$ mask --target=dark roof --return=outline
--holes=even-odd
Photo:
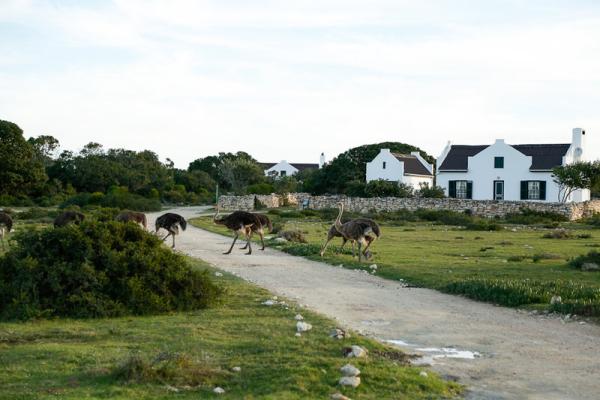
[[[510,145],[514,148],[525,155],[532,157],[532,164],[529,170],[549,170],[557,166],[562,165],[562,159],[571,145],[569,144],[525,144],[523,145]],[[443,171],[466,171],[468,168],[468,157],[474,156],[485,149],[490,146],[484,145],[473,146],[465,145],[452,145],[448,154],[438,170]]]
[[[313,163],[290,163],[293,167],[301,171],[308,169],[317,169],[319,168],[319,164]],[[280,163],[259,163],[260,166],[265,170],[267,170]]]
[[[526,144],[524,145],[512,145],[515,149],[528,156],[532,156],[532,164],[530,168],[532,170],[549,170],[555,167],[562,165],[564,156],[567,152],[571,145],[569,144]]]
[[[291,165],[300,171],[302,171],[308,169],[317,169],[319,168],[319,164],[313,163],[290,163]]]
[[[421,162],[416,156],[412,155],[406,155],[402,154],[392,153],[396,159],[404,163],[404,173],[407,174],[419,175],[432,176],[432,174]]]
[[[484,145],[452,145],[450,150],[442,164],[438,170],[468,170],[468,157],[473,156],[477,154],[485,149],[490,146]]]

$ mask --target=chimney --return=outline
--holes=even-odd
[[[326,155],[322,152],[320,156],[319,167],[320,168],[322,168],[324,165],[326,161],[325,156]]]
[[[574,162],[582,161],[585,148],[586,131],[581,128],[574,128],[572,131],[572,137],[573,159]]]

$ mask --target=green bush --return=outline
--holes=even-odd
[[[573,267],[580,269],[586,264],[596,264],[600,266],[600,252],[595,250],[591,250],[587,255],[581,255],[571,260],[569,264]]]
[[[570,232],[563,229],[560,229],[549,232],[543,235],[542,238],[549,239],[568,239],[572,238],[572,234]]]
[[[443,188],[439,186],[434,186],[430,187],[428,183],[422,182],[419,185],[419,189],[416,193],[418,197],[427,198],[445,198],[445,193]]]
[[[446,210],[440,210],[420,209],[415,212],[418,218],[425,221],[429,221],[436,222],[447,225],[461,226],[465,226],[473,222],[474,222],[474,218],[471,216],[464,213],[460,213],[452,211]]]
[[[402,197],[400,198],[413,197],[414,194],[412,187],[403,183],[387,181],[380,179],[371,181],[367,184],[364,190],[367,197]]]
[[[500,231],[504,228],[499,224],[485,220],[479,219],[465,225],[465,229],[473,231]]]
[[[585,220],[584,222],[597,228],[600,228],[600,213],[595,213],[593,216]]]
[[[65,208],[71,205],[76,205],[83,208],[89,205],[93,205],[112,208],[126,209],[140,211],[161,211],[161,204],[159,200],[146,198],[139,195],[120,190],[114,190],[105,195],[99,192],[91,193],[80,193],[69,198],[59,206]],[[184,194],[181,198],[185,199]]]
[[[567,221],[567,219],[564,215],[552,212],[542,211],[538,211],[526,208],[522,208],[519,213],[511,213],[506,215],[504,219],[507,223],[528,225],[537,224],[544,224],[553,225],[557,223]]]
[[[37,207],[32,207],[25,211],[15,214],[16,219],[21,220],[44,220],[48,221],[56,217],[58,211],[45,209]]]
[[[132,314],[141,315],[202,308],[217,300],[222,290],[213,284],[206,271],[193,270],[182,256],[167,249],[157,237],[143,230],[135,224],[106,223],[87,221],[78,226],[72,225],[56,229],[50,228],[39,231],[25,231],[16,235],[17,245],[12,247],[0,260],[0,319],[25,319],[54,316],[83,317],[105,317]]]

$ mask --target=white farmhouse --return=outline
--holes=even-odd
[[[320,160],[319,164],[305,163],[290,163],[285,160],[283,160],[278,163],[260,163],[263,169],[266,176],[277,177],[281,177],[290,176],[294,175],[300,171],[308,169],[316,169],[321,168],[325,163],[325,157],[324,153],[321,153]]]
[[[573,129],[571,143],[559,144],[536,144],[510,145],[499,139],[492,145],[454,145],[449,142],[437,161],[437,185],[443,187],[448,197],[481,200],[520,200],[550,202],[559,202],[559,186],[553,181],[552,169],[559,166],[585,160],[585,131],[580,128]],[[573,203],[590,200],[590,190],[577,190],[567,200]]]
[[[429,163],[421,156],[419,152],[413,152],[409,155],[393,153],[388,149],[381,149],[379,154],[370,162],[366,164],[366,179],[367,183],[371,181],[380,179],[389,181],[400,182],[409,185],[418,191],[420,183],[427,183],[430,187],[433,186],[433,165]]]

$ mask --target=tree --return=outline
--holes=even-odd
[[[259,183],[264,181],[264,172],[261,167],[259,167],[257,163],[246,159],[241,158],[239,159],[226,159],[223,163],[220,169],[220,175],[227,188],[229,188],[239,194],[244,193],[248,185]]]
[[[51,165],[60,146],[60,144],[58,140],[52,136],[46,135],[42,135],[35,138],[32,137],[28,139],[28,143],[32,146],[37,156],[46,168]]]
[[[22,130],[15,124],[11,122],[0,120],[0,194],[14,195],[28,195],[41,188],[43,184],[47,179],[42,162],[37,156],[33,146],[24,139]]]
[[[419,189],[416,193],[418,197],[427,198],[445,198],[445,193],[443,188],[439,186],[434,186],[430,187],[428,183],[422,181],[419,185]]]
[[[600,161],[594,162],[578,162],[564,166],[560,166],[553,169],[554,182],[558,184],[559,190],[558,197],[558,201],[563,203],[569,200],[572,193],[577,190],[587,189],[591,190],[599,184],[600,180]]]

